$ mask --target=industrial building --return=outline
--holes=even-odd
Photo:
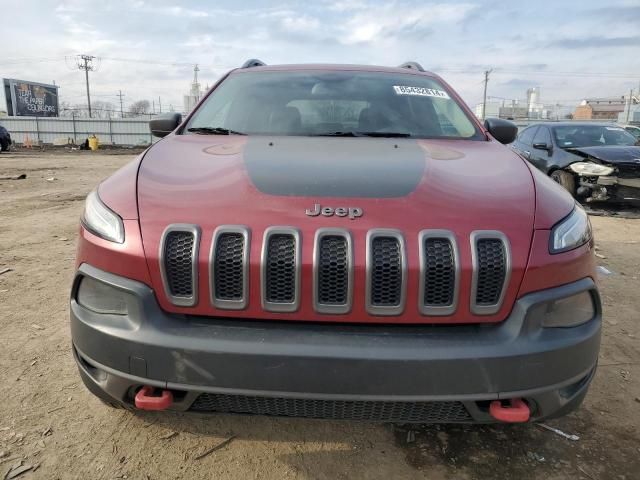
[[[618,120],[619,114],[625,110],[626,99],[623,97],[612,97],[610,98],[592,98],[584,99],[576,108],[573,119],[577,120]]]

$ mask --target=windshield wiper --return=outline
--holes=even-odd
[[[337,132],[329,132],[312,135],[315,136],[324,136],[347,137],[371,137],[394,138],[404,138],[411,137],[411,134],[407,133],[395,132],[379,132],[373,131],[369,132],[363,131],[339,131]]]
[[[187,129],[187,131],[196,133],[200,134],[221,135],[229,135],[233,134],[238,135],[247,135],[244,133],[225,128],[219,127],[192,127]]]

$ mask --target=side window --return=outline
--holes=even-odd
[[[551,142],[551,137],[549,131],[547,127],[541,126],[538,130],[535,135],[532,142],[533,144],[540,143],[544,143],[548,145],[551,145],[552,141]]]
[[[538,128],[538,126],[532,126],[527,128],[519,135],[518,140],[522,143],[526,144],[527,145],[531,145],[533,142],[533,138],[535,133]]]

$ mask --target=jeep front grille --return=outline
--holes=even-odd
[[[444,230],[424,230],[419,235],[420,244],[420,301],[419,306],[421,313],[428,315],[449,315],[455,312],[457,305],[459,278],[459,263],[455,238],[452,232]]]
[[[399,231],[385,229],[371,230],[367,236],[367,278],[366,291],[368,312],[375,315],[399,315],[404,311],[406,280],[406,263],[404,239]]]
[[[478,314],[492,314],[497,312],[501,306],[511,273],[509,243],[503,233],[492,231],[477,231],[472,233],[472,245],[473,273],[471,297],[471,312]]]
[[[249,261],[249,247],[250,237],[248,228],[241,226],[225,226],[217,228],[213,237],[210,262],[211,294],[211,301],[216,307],[224,309],[242,309],[246,307],[248,299]]]
[[[277,312],[289,312],[296,311],[299,305],[300,283],[300,253],[301,249],[299,232],[295,229],[288,227],[271,227],[265,231],[263,245],[262,268],[262,302],[265,310]]]
[[[314,307],[317,312],[324,313],[344,314],[350,312],[352,300],[353,276],[353,258],[351,236],[347,231],[339,229],[321,229],[316,232],[314,247]]]
[[[190,407],[191,412],[215,412],[329,419],[346,420],[360,420],[393,422],[438,423],[467,422],[472,420],[463,403],[455,401],[380,401],[307,399],[281,397],[271,397],[201,393]]]
[[[198,226],[182,224],[175,224],[169,226],[164,232],[160,247],[160,265],[163,283],[167,296],[174,305],[181,306],[194,306],[197,302],[197,260],[200,232]]]
[[[348,229],[319,228],[312,239],[305,239],[305,258],[310,258],[313,249],[313,272],[305,291],[312,293],[312,307],[316,313],[342,315],[354,310],[354,302],[362,302],[368,314],[376,316],[400,315],[406,312],[409,263],[404,235],[396,229],[373,229],[366,234],[366,243],[357,245]],[[453,315],[460,305],[461,283],[465,277],[461,273],[460,249],[465,247],[469,255],[469,242],[456,237],[450,230],[423,230],[418,235],[417,252],[419,275],[416,296],[418,313],[427,316]],[[292,313],[299,310],[302,291],[301,281],[303,241],[300,232],[295,227],[270,227],[265,230],[261,245],[260,272],[260,293],[262,308],[270,312]],[[215,229],[210,246],[208,269],[209,303],[219,309],[236,310],[245,309],[249,304],[251,231],[245,226],[225,225]],[[495,231],[475,231],[470,235],[471,273],[470,297],[464,298],[474,315],[494,315],[502,306],[511,275],[511,254],[509,241],[503,233]],[[193,306],[197,304],[198,288],[198,252],[200,241],[200,229],[194,225],[177,224],[168,226],[162,237],[160,248],[160,267],[165,293],[172,304],[179,306]],[[365,250],[366,270],[363,278],[355,275],[356,248]],[[358,281],[364,281],[365,298],[354,298],[354,290]]]

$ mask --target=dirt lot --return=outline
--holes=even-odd
[[[456,427],[431,426],[411,427],[357,423],[247,417],[133,413],[108,409],[83,388],[70,353],[67,296],[72,277],[76,231],[85,196],[96,183],[132,158],[131,154],[51,153],[0,154],[0,176],[27,173],[25,180],[0,181],[0,272],[9,267],[11,271],[0,275],[0,473],[2,477],[19,463],[34,467],[19,478],[121,478],[144,479],[175,478],[259,478],[350,479],[354,478],[505,479],[640,479],[640,220],[605,217],[592,217],[600,255],[599,262],[613,273],[602,278],[605,324],[599,369],[584,407],[578,412],[549,424],[580,437],[573,442],[536,426]],[[233,442],[199,460],[199,455],[234,434]]]

